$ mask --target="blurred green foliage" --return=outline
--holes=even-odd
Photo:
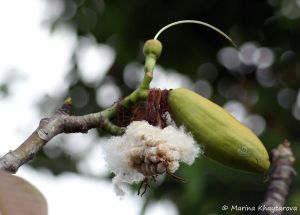
[[[86,84],[78,75],[76,58],[73,59],[73,68],[70,72],[70,77],[76,77],[70,87],[70,91],[79,85],[87,91],[90,99],[84,107],[74,108],[74,114],[82,114],[101,109],[95,98],[95,90],[108,80],[112,80],[120,89],[124,97],[133,90],[125,84],[123,77],[124,68],[131,62],[143,62],[142,45],[147,39],[151,39],[160,28],[174,21],[185,19],[193,19],[207,22],[218,27],[231,36],[236,43],[241,46],[248,42],[255,43],[257,47],[265,47],[274,54],[274,62],[269,68],[258,69],[255,65],[243,65],[236,69],[229,70],[216,59],[221,49],[229,45],[226,41],[214,32],[203,27],[190,25],[178,26],[163,33],[159,39],[163,43],[164,49],[158,63],[165,68],[172,68],[189,77],[194,81],[201,80],[207,80],[213,89],[212,100],[221,105],[233,100],[242,102],[249,112],[261,115],[266,120],[266,128],[260,136],[269,152],[286,138],[290,141],[297,158],[300,159],[300,124],[297,112],[297,101],[300,102],[299,84],[300,76],[300,7],[295,0],[241,1],[235,0],[221,1],[213,0],[209,1],[197,0],[186,1],[172,0],[154,0],[150,1],[140,0],[117,1],[113,0],[64,0],[64,10],[58,19],[52,20],[53,29],[62,24],[68,25],[75,29],[79,37],[94,37],[98,43],[106,44],[112,47],[116,53],[116,58],[103,80],[92,87]],[[177,206],[181,214],[226,214],[221,209],[222,205],[258,206],[262,201],[268,184],[264,182],[263,176],[252,175],[229,169],[204,158],[200,158],[190,167],[182,166],[176,174],[185,178],[187,183],[179,183],[168,177],[158,188],[154,187],[146,196],[147,200],[145,207],[151,202],[163,198],[171,199]],[[69,163],[69,167],[56,165],[54,161],[45,162],[46,154],[42,153],[32,164],[36,165],[47,166],[56,173],[64,171],[76,171],[75,164],[76,160],[65,162],[66,157],[65,153],[57,158],[61,164]],[[297,176],[291,189],[288,205],[300,205],[300,180]],[[217,77],[212,80],[204,74],[199,72],[199,67],[205,63],[211,63],[217,70]],[[254,102],[249,102],[247,95],[253,91],[258,99]],[[235,93],[223,93],[231,87],[235,87]],[[297,160],[296,169],[300,173],[300,164]],[[283,93],[283,89],[288,89],[291,93]],[[226,83],[224,88],[220,87],[222,83]],[[260,74],[267,74],[260,78]],[[250,214],[241,212],[236,214]],[[5,85],[2,90],[5,93]]]

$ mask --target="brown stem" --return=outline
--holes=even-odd
[[[289,189],[293,179],[296,174],[296,172],[293,166],[295,161],[295,158],[291,149],[289,143],[286,139],[283,144],[280,144],[277,148],[272,150],[271,155],[272,159],[272,163],[274,166],[271,176],[271,178],[265,198],[265,200],[262,205],[262,210],[260,214],[263,215],[267,215],[271,214],[271,209],[283,207],[286,201],[288,195]],[[280,209],[276,209],[272,214],[277,215],[283,214]]]

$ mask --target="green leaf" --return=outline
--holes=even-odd
[[[39,190],[35,187],[25,180],[19,177],[3,171],[0,171],[0,215],[47,215],[47,202],[45,198]]]

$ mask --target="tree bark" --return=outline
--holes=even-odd
[[[289,143],[286,139],[283,144],[280,144],[277,148],[272,150],[271,155],[273,167],[273,170],[271,174],[271,178],[265,198],[265,200],[262,205],[262,210],[260,214],[263,215],[270,215],[268,214],[277,215],[281,215],[283,211],[280,209],[285,205],[288,195],[290,186],[296,173],[294,167],[295,158],[291,149]],[[274,213],[270,211],[274,209]]]

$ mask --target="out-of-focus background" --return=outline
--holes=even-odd
[[[256,133],[264,143],[269,152],[286,138],[290,141],[296,157],[300,159],[300,59],[300,0],[239,1],[235,0],[223,1],[212,0],[174,1],[150,1],[132,0],[128,1],[102,0],[31,0],[23,1],[11,0],[0,2],[0,116],[1,120],[0,129],[0,155],[18,146],[37,126],[40,118],[51,115],[67,96],[71,96],[74,102],[72,113],[78,115],[97,112],[130,93],[137,85],[143,76],[143,61],[142,48],[144,41],[152,38],[161,27],[175,21],[185,19],[194,19],[207,22],[221,29],[231,37],[239,45],[241,53],[229,46],[228,42],[212,31],[198,25],[180,25],[163,33],[159,39],[163,43],[164,49],[156,67],[152,87],[166,88],[187,87],[221,105]],[[86,134],[76,134],[62,135],[53,139],[33,161],[21,168],[18,174],[34,184],[43,192],[48,201],[50,215],[71,214],[170,214],[233,214],[221,210],[222,205],[256,206],[262,202],[268,183],[264,180],[266,176],[253,175],[226,168],[202,157],[197,160],[192,167],[182,166],[176,174],[186,179],[187,183],[178,183],[168,176],[152,185],[152,190],[142,198],[136,196],[136,190],[130,190],[121,202],[115,195],[111,183],[111,174],[106,170],[100,145],[109,137],[99,131],[93,130]],[[300,179],[296,176],[286,205],[291,206],[300,206]],[[296,161],[296,170],[300,173],[300,163]]]

